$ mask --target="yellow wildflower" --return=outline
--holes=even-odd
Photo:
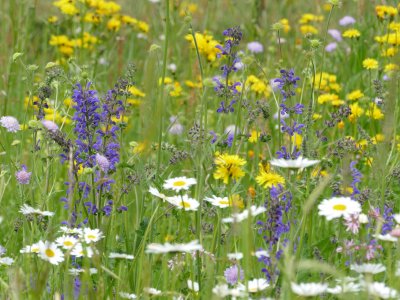
[[[379,107],[374,103],[370,103],[369,109],[366,111],[366,115],[376,120],[382,119],[384,116],[384,115]]]
[[[353,122],[358,118],[364,114],[364,110],[360,107],[358,103],[354,103],[349,106],[351,110],[351,113],[348,118],[349,118],[350,121]]]
[[[378,61],[374,59],[370,58],[368,58],[362,61],[364,62],[362,63],[364,68],[368,70],[375,69],[379,68],[378,67]]]
[[[214,178],[223,180],[224,184],[228,184],[231,179],[235,180],[239,179],[245,175],[244,171],[242,170],[242,166],[246,164],[246,161],[237,155],[219,154],[215,159],[215,163],[218,169],[214,173]]]
[[[280,175],[271,171],[270,168],[269,164],[263,165],[261,162],[259,165],[259,174],[256,178],[257,183],[261,186],[265,188],[271,188],[271,187],[280,185],[284,186],[285,184],[285,179]]]
[[[259,137],[260,137],[261,133],[255,130],[252,130],[250,136],[248,140],[251,143],[255,143],[257,142]]]
[[[364,94],[360,91],[362,90],[356,89],[358,90],[355,90],[346,95],[347,100],[351,101],[358,100],[359,100],[359,99],[364,97]]]
[[[356,29],[349,29],[345,31],[342,35],[343,37],[348,38],[357,38],[361,36],[361,33]]]

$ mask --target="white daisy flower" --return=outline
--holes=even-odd
[[[25,247],[20,250],[20,253],[39,253],[40,248],[39,244],[44,242],[40,241],[37,243],[33,243],[35,244],[25,246]]]
[[[390,234],[386,234],[382,235],[382,234],[375,235],[376,238],[383,241],[396,242],[398,241],[398,238],[394,236],[393,236],[389,233]]]
[[[193,280],[188,279],[187,282],[188,288],[193,291],[196,292],[200,291],[199,290],[199,283],[197,282],[191,281]]]
[[[207,197],[207,198],[203,199],[208,202],[209,202],[214,206],[216,206],[222,208],[226,208],[231,206],[231,202],[228,197],[220,197],[213,195],[212,198]]]
[[[0,265],[8,265],[8,266],[14,263],[14,259],[9,257],[0,257]]]
[[[220,285],[216,285],[212,290],[213,293],[222,298],[229,296],[236,297],[244,297],[247,295],[242,290],[238,288],[230,289],[228,285],[226,284],[218,284]]]
[[[16,132],[20,130],[20,125],[18,121],[15,117],[9,116],[4,116],[0,118],[0,125],[5,128],[8,132]]]
[[[79,243],[75,245],[76,246],[72,249],[71,254],[72,256],[81,257],[86,257],[90,258],[94,255],[95,251],[92,247],[86,246],[88,247],[83,247],[82,244]],[[96,252],[97,254],[97,251]]]
[[[60,249],[58,248],[56,244],[48,241],[42,242],[41,240],[39,243],[39,252],[38,254],[40,258],[49,262],[52,264],[57,265],[61,262],[64,261],[64,255]]]
[[[255,279],[248,281],[248,283],[247,288],[248,292],[253,293],[258,293],[256,292],[262,291],[268,288],[269,286],[269,285],[268,281],[264,278],[257,278],[259,279]]]
[[[163,293],[161,291],[151,287],[147,287],[143,289],[144,291],[145,292],[152,295],[159,295]]]
[[[388,299],[397,298],[398,297],[398,293],[396,290],[391,288],[387,286],[382,282],[374,282],[370,283],[364,282],[364,284],[365,288],[369,295],[378,297],[384,299]]]
[[[227,218],[223,218],[222,221],[224,223],[238,223],[248,218],[249,217],[249,213],[253,217],[266,211],[266,208],[262,206],[261,207],[257,207],[253,205],[249,208],[251,209],[247,209],[240,213],[236,213],[232,214],[232,216]]]
[[[85,273],[85,269],[70,268],[69,270],[69,274],[73,276],[77,276],[82,273]],[[90,267],[89,272],[91,275],[99,273],[97,272],[99,271],[95,268],[91,268]]]
[[[146,253],[163,254],[163,253],[176,252],[191,252],[203,249],[202,245],[200,245],[198,240],[194,240],[186,244],[169,244],[171,243],[160,244],[154,243],[147,245]]]
[[[44,216],[52,216],[56,213],[48,211],[41,211],[40,209],[36,209],[26,204],[25,204],[20,208],[19,212],[20,212],[25,215],[36,214]]]
[[[227,255],[228,259],[233,260],[241,260],[243,257],[243,253],[239,252],[235,252],[237,253],[228,253]]]
[[[167,197],[166,195],[159,192],[158,189],[154,188],[155,187],[150,187],[149,191],[152,195],[157,197],[160,198],[165,201]]]
[[[109,254],[109,258],[116,258],[132,260],[134,259],[134,256],[129,254],[121,253],[116,253],[112,252]]]
[[[268,257],[269,257],[269,252],[266,250],[257,250],[255,253],[255,255],[257,258]]]
[[[362,273],[377,274],[385,271],[386,269],[386,267],[384,265],[380,264],[364,263],[366,264],[352,264],[350,267],[351,270],[353,270],[358,273]]]
[[[270,160],[270,164],[273,166],[284,168],[301,169],[314,165],[320,162],[320,160],[310,160],[306,158],[300,156],[296,159],[281,159],[283,158],[278,159],[274,159]]]
[[[400,214],[394,214],[393,217],[396,222],[396,223],[400,224]]]
[[[319,211],[319,215],[325,216],[327,220],[331,220],[335,218],[339,218],[343,216],[347,216],[353,214],[357,214],[361,212],[361,205],[357,202],[353,200],[349,197],[333,197],[335,198],[327,199],[323,200],[318,206]]]
[[[341,280],[337,280],[337,285],[331,288],[327,288],[327,292],[331,294],[337,294],[352,293],[359,292],[361,289],[361,284],[354,282],[358,279],[350,277],[346,277]]]
[[[293,293],[297,294],[298,295],[307,297],[312,296],[316,296],[326,292],[328,287],[328,285],[324,283],[302,283],[298,284],[293,282],[292,281],[291,286]]]
[[[68,236],[64,235],[56,239],[56,241],[55,241],[57,245],[67,250],[71,249],[78,243],[78,239],[72,236]]]
[[[166,199],[167,201],[175,206],[179,209],[183,209],[186,211],[196,211],[198,208],[200,204],[197,200],[193,199],[188,197],[188,195],[182,195],[184,196],[176,195],[178,196],[168,197]]]
[[[135,299],[138,297],[134,294],[130,294],[126,292],[119,292],[120,297],[126,299]]]
[[[69,228],[66,226],[61,226],[60,228],[60,232],[64,232],[63,233],[71,235],[76,234],[81,235],[83,231],[82,232],[82,228]]]
[[[182,190],[188,190],[190,186],[195,185],[197,182],[195,178],[177,177],[176,178],[168,179],[165,182],[163,186],[166,189],[171,189],[177,192],[181,191]]]
[[[360,215],[359,213],[358,221],[362,224],[367,224],[369,222],[368,217],[366,214],[361,213]]]
[[[83,237],[86,243],[96,242],[103,238],[104,237],[102,232],[98,229],[83,228]]]

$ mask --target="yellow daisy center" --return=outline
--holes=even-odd
[[[71,241],[67,240],[66,242],[65,240],[63,244],[68,247],[73,245],[73,243]]]
[[[228,205],[231,203],[229,201],[225,200],[221,200],[220,199],[219,204],[224,205]]]
[[[54,257],[55,256],[55,252],[54,251],[50,249],[46,249],[45,252],[46,256],[49,257]]]
[[[175,181],[173,184],[173,186],[179,187],[182,186],[183,186],[187,183],[183,181]]]
[[[185,208],[190,208],[191,206],[191,204],[190,203],[185,201],[181,201],[181,206]]]
[[[95,239],[97,237],[94,235],[90,234],[86,236],[88,237],[87,238],[91,240]]]
[[[347,205],[341,204],[337,204],[333,206],[333,209],[336,210],[341,211],[345,211],[347,207],[345,206]]]

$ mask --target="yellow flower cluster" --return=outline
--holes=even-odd
[[[308,14],[303,14],[300,20],[299,21],[300,26],[300,30],[302,34],[316,34],[318,33],[318,29],[313,25],[310,23],[314,23],[323,21],[324,17],[320,15]]]
[[[93,49],[93,46],[98,43],[98,39],[94,36],[87,32],[85,32],[81,38],[73,39],[69,39],[69,37],[65,35],[51,35],[49,43],[52,46],[57,47],[58,51],[66,56],[70,56],[74,53],[74,49],[77,48]]]
[[[249,86],[250,90],[254,92],[258,95],[263,95],[261,96],[268,97],[271,93],[271,89],[269,85],[265,83],[265,81],[253,75],[249,75],[246,81],[246,86]]]
[[[282,26],[283,27],[283,31],[284,33],[288,33],[290,31],[291,27],[289,23],[288,19],[284,18],[279,21],[279,22]]]
[[[349,39],[356,38],[357,38],[361,36],[361,32],[360,34],[359,30],[352,28],[354,29],[349,29],[343,32],[342,36],[346,38],[351,38]]]
[[[355,90],[346,95],[346,99],[350,101],[353,101],[358,100],[364,97],[365,95],[361,92],[362,91],[358,89],[356,90]]]
[[[172,78],[168,77],[165,77],[164,79],[164,83],[166,87],[169,91],[170,96],[173,97],[178,97],[182,95],[183,89],[181,85],[178,81],[173,81]],[[162,78],[159,78],[159,83],[161,86],[162,80]]]
[[[142,98],[146,96],[147,95],[135,86],[132,86],[127,89],[134,98],[129,98],[127,99],[127,103],[134,106],[138,106],[140,105],[142,101],[140,98]]]
[[[379,5],[375,7],[375,10],[378,18],[381,19],[394,18],[398,13],[398,11],[396,7],[384,5]]]
[[[72,121],[66,114],[58,112],[64,110],[58,110],[53,108],[50,103],[48,103],[49,107],[48,108],[44,108],[44,119],[46,120],[50,120],[58,124],[59,125],[64,124],[69,125]],[[30,100],[29,97],[25,97],[24,102],[25,107],[30,107],[34,109],[35,110],[37,110],[37,106],[34,106],[33,103],[39,101],[39,99],[37,96],[33,96]]]
[[[329,103],[334,106],[339,106],[344,104],[346,102],[342,100],[341,100],[337,94],[326,93],[321,95],[319,95],[317,100],[319,104]]]
[[[195,33],[195,37],[198,49],[200,54],[204,55],[207,59],[207,60],[211,62],[215,61],[217,54],[221,51],[215,46],[219,45],[218,41],[214,40],[212,35],[210,35],[206,33],[203,34],[199,33]],[[195,43],[192,34],[185,35],[185,39],[191,43],[192,48],[195,48]]]
[[[316,73],[315,81],[314,85],[315,89],[318,89],[321,80],[320,91],[322,91],[328,93],[332,92],[336,92],[337,93],[341,91],[341,86],[337,81],[337,76],[335,75],[324,72],[320,73]]]

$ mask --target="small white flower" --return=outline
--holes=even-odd
[[[119,292],[119,294],[121,298],[130,299],[135,299],[138,297],[134,294],[130,294],[126,292]]]
[[[348,282],[344,281],[342,283],[338,283],[335,287],[331,288],[327,288],[327,292],[333,294],[337,294],[352,293],[359,292],[361,289],[361,287],[359,283],[351,282],[352,281]]]
[[[199,286],[198,282],[193,282],[192,280],[188,279],[187,282],[188,288],[193,291],[196,292],[200,291],[199,290]]]
[[[218,197],[214,195],[213,194],[212,198],[207,197],[207,198],[203,199],[208,202],[209,202],[214,206],[216,206],[222,208],[226,208],[231,206],[231,202],[228,197]]]
[[[46,211],[41,211],[40,209],[36,209],[26,204],[25,204],[20,208],[19,212],[20,212],[25,215],[34,214],[36,214],[44,216],[54,216],[55,213],[54,212]]]
[[[61,226],[63,227],[60,227],[60,232],[62,232],[66,234],[76,234],[81,235],[83,231],[82,232],[82,228],[69,228],[65,226]]]
[[[71,254],[72,256],[81,257],[86,257],[90,258],[95,254],[95,250],[91,249],[93,248],[88,246],[87,247],[83,247],[82,244],[79,243],[75,245],[76,246],[72,249]],[[96,253],[97,255],[97,250]]]
[[[227,255],[228,259],[233,260],[241,260],[243,257],[243,253],[239,252],[235,252],[237,253],[228,253]]]
[[[0,125],[5,128],[8,132],[16,132],[20,130],[20,126],[18,121],[15,117],[9,116],[4,116],[0,118]]]
[[[161,291],[151,287],[147,287],[143,289],[144,291],[145,292],[152,295],[160,295],[162,292]]]
[[[299,156],[298,158],[293,160],[293,159],[288,160],[286,159],[272,159],[269,163],[273,166],[285,168],[302,169],[316,164],[320,162],[320,160],[310,160],[306,158]]]
[[[387,234],[381,235],[383,234],[381,234],[375,235],[376,238],[383,241],[396,242],[398,241],[398,238],[391,235],[392,234]]]
[[[247,286],[248,288],[248,292],[252,293],[256,293],[260,291],[262,291],[268,288],[269,286],[269,285],[268,281],[264,278],[257,278],[259,279],[254,279],[249,281]]]
[[[387,269],[386,268],[384,265],[380,264],[377,264],[368,263],[364,264],[352,264],[350,267],[351,270],[353,270],[358,273],[364,273],[375,274],[383,272]]]
[[[242,297],[246,296],[246,293],[243,292],[243,290],[238,288],[230,289],[228,285],[226,284],[218,284],[220,285],[216,285],[212,290],[213,293],[222,298],[229,296],[236,297]]]
[[[400,214],[394,214],[393,217],[396,222],[396,223],[400,224]]]
[[[176,64],[172,63],[167,66],[168,70],[169,70],[173,73],[175,73],[177,69],[177,68]]]
[[[9,257],[0,257],[0,265],[8,265],[8,266],[14,263],[14,259]]]
[[[129,254],[121,253],[116,253],[112,252],[109,254],[109,258],[117,258],[122,259],[133,260],[134,258],[134,256]]]
[[[253,217],[266,211],[266,208],[262,206],[263,207],[257,207],[253,205],[249,208],[251,209],[247,209],[240,213],[238,213],[232,214],[232,217],[224,218],[222,220],[223,223],[238,223],[248,218],[249,217],[249,213]]]
[[[162,244],[153,243],[148,245],[146,251],[146,253],[162,254],[164,253],[175,252],[191,252],[203,249],[202,245],[200,245],[198,240],[194,240],[186,244],[172,244],[168,243]]]
[[[150,187],[149,191],[152,195],[162,199],[162,200],[166,200],[167,196],[166,195],[159,192],[158,189],[154,188],[155,187]]]
[[[184,175],[183,177],[179,177],[168,179],[165,182],[163,186],[166,189],[171,189],[177,192],[181,191],[182,190],[188,190],[190,186],[195,185],[197,182],[195,178],[186,178]]]
[[[56,239],[56,241],[55,241],[57,245],[67,250],[71,249],[78,243],[78,239],[72,236],[68,236],[64,235]]]
[[[325,216],[327,220],[331,220],[335,218],[339,218],[343,216],[347,216],[353,214],[357,214],[361,212],[361,205],[357,202],[348,197],[333,197],[335,198],[327,199],[323,200],[318,206],[319,211],[319,215]]]
[[[33,243],[35,244],[25,246],[25,247],[20,250],[20,253],[39,253],[40,248],[39,244],[44,242],[40,241],[37,243]]]
[[[179,196],[167,197],[166,199],[167,201],[175,206],[179,209],[183,209],[186,211],[196,211],[198,208],[200,204],[197,200],[193,199],[188,197],[188,195],[182,195],[184,196],[177,195]]]
[[[365,214],[361,213],[360,215],[359,213],[359,217],[358,219],[361,224],[367,224],[368,222],[368,216]]]
[[[255,255],[257,258],[268,257],[269,257],[269,252],[266,250],[257,250],[255,253]]]
[[[40,258],[49,262],[52,264],[57,265],[61,262],[64,261],[64,255],[60,249],[58,248],[56,244],[48,241],[42,242],[41,240],[39,243],[39,252],[38,254]]]
[[[102,233],[99,229],[96,229],[84,228],[83,233],[83,237],[86,243],[96,242],[100,240],[100,239],[104,237]]]
[[[308,297],[309,296],[316,296],[321,294],[327,291],[328,285],[324,283],[303,283],[297,284],[293,282],[291,284],[292,291],[296,294],[302,296]]]
[[[364,284],[367,291],[371,296],[375,296],[383,299],[396,298],[398,297],[398,292],[394,289],[391,288],[387,286],[382,282],[377,282],[367,283],[365,282]]]
[[[80,274],[85,272],[85,269],[82,269],[72,268],[70,269],[69,270],[69,274],[74,276],[78,276]],[[91,268],[90,267],[89,272],[91,275],[99,273],[97,272],[99,271],[95,268]]]

